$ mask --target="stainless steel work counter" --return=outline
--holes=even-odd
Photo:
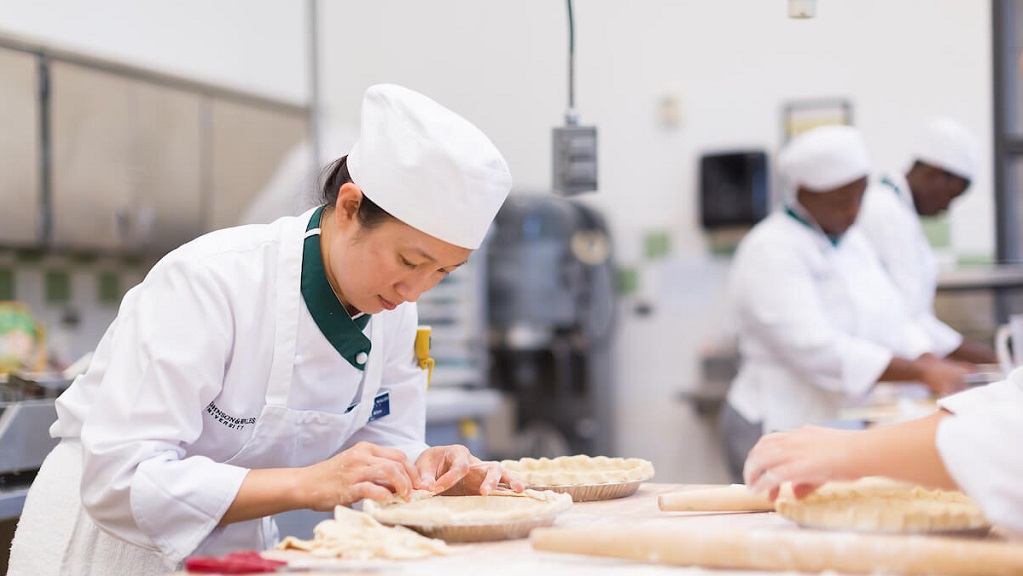
[[[1023,264],[1000,264],[994,265],[962,266],[952,269],[941,271],[938,278],[937,289],[941,291],[990,290],[999,290],[1023,288]]]

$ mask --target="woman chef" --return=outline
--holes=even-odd
[[[859,131],[847,126],[826,126],[809,130],[793,139],[779,155],[778,169],[787,186],[786,207],[756,225],[739,245],[730,274],[729,295],[737,323],[742,364],[732,383],[720,419],[728,463],[737,482],[747,453],[762,433],[835,419],[840,408],[862,400],[877,381],[921,381],[940,395],[959,387],[966,368],[929,354],[930,339],[910,318],[895,287],[860,231],[853,226],[866,185],[870,162]]]
[[[213,232],[172,251],[124,298],[117,317],[100,342],[90,367],[57,401],[58,419],[50,433],[62,440],[45,461],[28,496],[12,547],[9,575],[158,574],[176,568],[186,556],[270,547],[278,536],[269,515],[295,509],[328,510],[366,498],[407,497],[413,488],[440,492],[452,488],[485,494],[503,480],[519,491],[523,486],[494,463],[482,463],[461,446],[427,447],[424,442],[426,374],[416,363],[413,347],[417,326],[416,299],[465,262],[481,241],[512,185],[508,167],[495,146],[472,124],[420,94],[395,85],[377,85],[364,94],[360,141],[333,168],[324,187],[325,204],[300,216]]]
[[[774,500],[783,481],[792,481],[796,496],[803,497],[825,482],[833,480],[851,480],[865,476],[885,476],[943,489],[961,489],[975,500],[989,521],[1023,535],[1023,453],[1013,439],[1023,438],[1023,370],[1015,370],[1005,381],[967,391],[939,400],[940,411],[926,418],[862,431],[843,431],[807,426],[794,431],[770,434],[762,438],[750,453],[746,463],[746,481],[755,491],[766,492]]]

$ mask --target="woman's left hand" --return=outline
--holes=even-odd
[[[431,447],[424,451],[416,461],[415,466],[420,476],[420,486],[437,494],[444,493],[448,495],[470,495],[474,494],[487,495],[501,483],[505,483],[516,492],[521,492],[525,485],[517,478],[505,470],[499,463],[491,461],[483,461],[472,455],[466,447],[461,445]]]

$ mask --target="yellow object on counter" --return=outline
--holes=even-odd
[[[419,326],[417,330],[414,346],[415,355],[418,360],[420,368],[428,370],[427,389],[428,390],[432,376],[432,372],[435,362],[430,356],[431,336],[432,330],[430,326]]]

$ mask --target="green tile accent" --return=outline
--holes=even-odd
[[[650,260],[664,258],[670,253],[671,241],[670,233],[663,231],[656,231],[654,232],[649,232],[645,235],[644,240],[645,257]]]
[[[633,267],[619,267],[616,269],[617,283],[617,293],[620,295],[628,295],[636,293],[639,287],[638,270]]]
[[[71,277],[69,272],[65,270],[46,270],[44,277],[45,300],[49,303],[58,303],[69,302],[71,299]]]
[[[97,293],[100,304],[118,304],[123,296],[121,289],[121,279],[119,273],[112,271],[100,271],[97,275]]]
[[[0,301],[5,300],[16,300],[15,287],[15,279],[14,270],[7,268],[0,268]]]
[[[145,257],[141,255],[126,254],[121,257],[121,261],[124,266],[131,267],[138,267],[143,265],[145,261]]]
[[[16,252],[16,258],[18,262],[27,264],[38,263],[42,261],[46,255],[44,251],[29,249],[21,250]]]
[[[95,263],[99,258],[97,254],[91,253],[74,253],[69,256],[69,260],[73,263],[79,265],[86,265]]]
[[[937,248],[947,248],[951,246],[951,236],[949,219],[946,213],[942,215],[933,217],[924,217],[920,219],[925,234],[931,246]]]

